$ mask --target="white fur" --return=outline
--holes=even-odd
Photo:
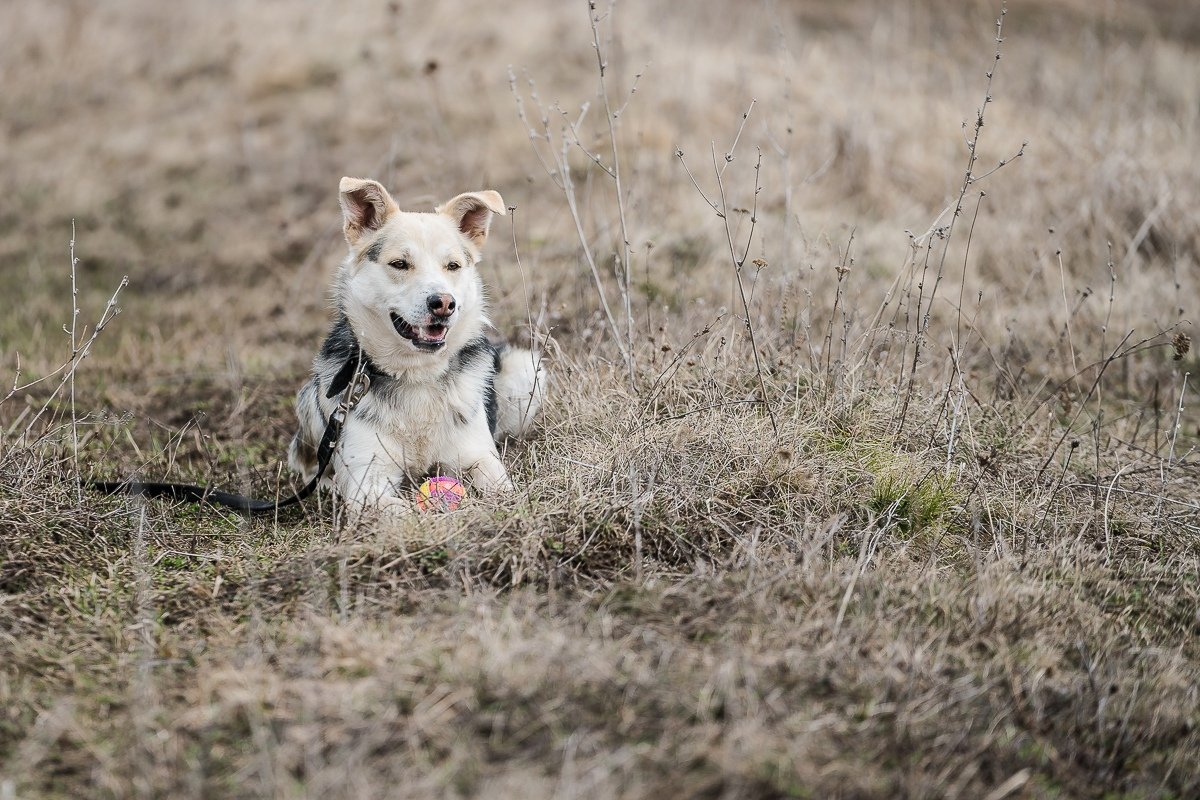
[[[391,244],[384,258],[391,260],[403,258],[412,265],[405,273],[378,262],[356,263],[354,248],[339,271],[337,293],[361,343],[378,366],[386,372],[397,375],[414,370],[421,373],[445,371],[451,354],[482,333],[487,324],[482,285],[475,264],[480,256],[468,244],[450,219],[440,214],[400,212],[380,232]],[[413,323],[426,315],[425,298],[433,293],[450,293],[458,304],[445,346],[435,354],[421,352],[395,333],[389,314],[394,311]],[[455,259],[463,266],[457,272],[447,272],[443,265]]]
[[[520,437],[528,433],[545,400],[548,377],[542,363],[541,354],[518,348],[510,348],[502,359],[500,371],[495,376],[494,385],[498,401],[497,436]]]
[[[399,491],[435,464],[455,475],[465,477],[472,486],[483,492],[513,489],[483,414],[476,414],[465,427],[453,417],[466,398],[430,383],[416,386],[404,395],[403,406],[391,406],[386,410],[387,422],[383,425],[371,424],[362,412],[349,416],[333,461],[335,487],[338,494],[356,506],[376,505],[409,509],[407,501],[392,503]],[[362,410],[367,412],[372,401],[369,395]]]

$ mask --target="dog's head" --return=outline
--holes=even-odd
[[[482,282],[476,268],[493,214],[505,215],[503,199],[492,190],[460,194],[430,212],[402,212],[384,187],[376,181],[343,177],[339,186],[345,238],[351,250],[339,280],[339,300],[371,356],[399,369],[411,367],[433,354],[452,352],[480,334],[486,322]]]

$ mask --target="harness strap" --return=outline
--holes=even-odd
[[[283,500],[261,500],[197,485],[130,480],[122,481],[84,481],[85,486],[109,494],[127,494],[148,497],[169,497],[179,501],[212,502],[248,514],[272,513],[301,502],[314,493],[331,460],[341,435],[346,418],[370,389],[369,361],[361,349],[357,348],[336,375],[326,396],[331,397],[341,391],[341,399],[329,418],[317,450],[317,471],[311,480],[298,492]]]

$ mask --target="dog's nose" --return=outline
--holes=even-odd
[[[454,311],[456,307],[456,303],[452,295],[444,293],[430,294],[427,299],[427,305],[432,315],[439,317],[449,317]]]

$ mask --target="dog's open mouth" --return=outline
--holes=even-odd
[[[415,326],[409,323],[396,313],[391,312],[391,320],[395,329],[400,336],[411,341],[419,349],[430,351],[436,351],[445,345],[448,326],[438,323],[433,323],[421,326]]]

